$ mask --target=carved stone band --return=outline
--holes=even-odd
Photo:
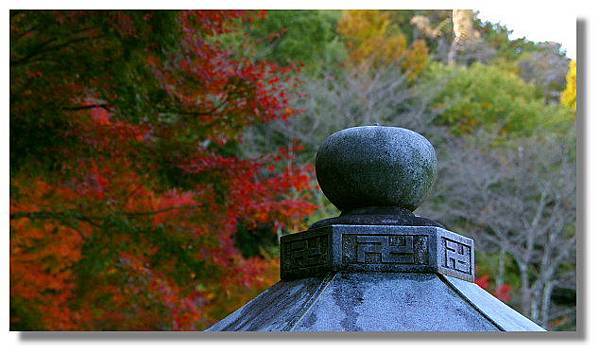
[[[281,237],[281,278],[285,280],[315,276],[334,271],[363,272],[367,271],[386,272],[436,272],[473,282],[475,277],[474,264],[474,244],[473,240],[438,227],[428,226],[392,226],[370,225],[331,225]]]

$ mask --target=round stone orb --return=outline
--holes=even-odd
[[[414,211],[430,192],[437,175],[437,160],[434,148],[426,138],[415,132],[404,128],[384,126],[362,126],[342,130],[330,135],[322,144],[317,153],[315,166],[318,182],[324,194],[342,212],[365,207],[400,207]]]

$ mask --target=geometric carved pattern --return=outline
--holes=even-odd
[[[281,279],[288,280],[314,276],[332,272],[392,272],[425,273],[436,272],[473,282],[475,275],[474,245],[473,240],[438,227],[423,226],[333,225],[316,228],[282,237],[280,246],[281,258]]]
[[[397,235],[346,235],[343,235],[343,264],[428,264],[428,251],[427,236]]]
[[[308,235],[302,238],[298,238],[288,241],[282,238],[281,251],[281,265],[283,273],[293,270],[299,272],[327,265],[330,259],[330,252],[329,239],[327,234],[321,235]]]
[[[443,237],[445,249],[444,267],[468,274],[471,274],[471,250],[470,246],[454,241],[444,238]]]

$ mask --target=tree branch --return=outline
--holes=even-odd
[[[96,108],[100,108],[104,109],[108,111],[112,111],[112,108],[107,104],[91,104],[87,105],[70,107],[63,107],[62,109],[66,111],[76,111],[92,109]]]

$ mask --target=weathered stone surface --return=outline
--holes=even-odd
[[[316,158],[316,172],[320,187],[329,200],[343,212],[356,208],[376,206],[389,206],[402,207],[412,211],[417,208],[430,191],[437,175],[437,160],[434,148],[427,139],[415,132],[397,127],[375,126],[363,126],[350,128],[334,133],[325,140],[319,149]]]
[[[494,298],[475,284],[436,274],[426,273],[353,273],[339,272],[318,277],[289,281],[282,281],[212,327],[207,331],[268,331],[323,332],[359,331],[380,332],[398,331],[405,332],[441,332],[520,331],[539,331],[544,330],[509,307],[496,311],[477,306],[481,299]],[[452,280],[463,289],[458,289],[447,280]],[[470,290],[461,292],[466,286]]]
[[[253,331],[257,330],[266,331],[290,331],[315,300],[315,295],[319,294],[328,281],[328,277],[320,278],[315,277],[286,282],[279,282],[233,313],[207,330],[212,331],[229,331],[242,330]]]
[[[498,331],[497,327],[473,308],[434,274],[402,273],[338,273],[307,313],[293,329],[297,331],[409,331],[415,332],[432,331]]]

